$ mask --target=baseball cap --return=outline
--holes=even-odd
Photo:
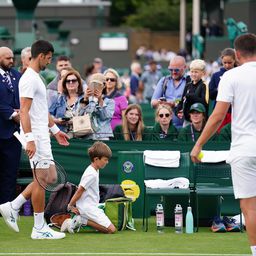
[[[89,86],[93,84],[98,84],[102,85],[102,88],[105,84],[105,76],[101,73],[94,73],[96,74],[92,74],[89,79]]]
[[[195,104],[191,105],[189,112],[192,112],[193,110],[201,113],[205,113],[206,111],[205,106],[201,103],[193,103]]]

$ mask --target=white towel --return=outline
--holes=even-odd
[[[176,178],[165,180],[161,179],[145,180],[144,181],[146,187],[153,188],[169,188],[173,189],[176,188],[183,189],[187,189],[189,186],[189,181],[187,178],[179,177],[180,178]]]
[[[226,160],[228,156],[230,151],[228,150],[213,151],[207,150],[202,150],[203,155],[203,159],[202,157],[201,162],[206,163],[216,163],[226,161]]]
[[[179,167],[180,153],[180,151],[170,151],[164,150],[166,151],[152,150],[145,150],[144,153],[144,162],[149,165],[161,167]]]

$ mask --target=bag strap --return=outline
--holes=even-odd
[[[162,84],[162,93],[163,91],[162,96],[165,97],[165,95],[167,88],[168,81],[170,80],[171,76],[169,75],[170,76],[165,76],[165,77]]]

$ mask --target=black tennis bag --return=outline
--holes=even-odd
[[[64,185],[60,185],[64,187],[60,189],[60,190],[56,192],[52,192],[50,196],[44,212],[45,218],[48,224],[49,223],[51,222],[50,219],[54,214],[59,213],[63,213],[63,214],[67,213],[67,206],[71,199],[77,189],[77,187],[76,185],[69,182],[68,182],[63,186]]]

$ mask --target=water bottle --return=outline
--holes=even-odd
[[[175,233],[183,233],[183,217],[182,208],[180,204],[176,204],[175,211],[174,210],[175,216]]]
[[[157,229],[158,233],[163,233],[164,225],[164,210],[162,204],[157,204],[156,211],[156,221]]]
[[[186,219],[186,233],[190,234],[194,232],[194,223],[193,218],[192,209],[190,206],[187,208]]]
[[[32,215],[31,206],[31,202],[32,201],[28,200],[24,203],[23,210],[23,212],[24,216],[28,216]]]

